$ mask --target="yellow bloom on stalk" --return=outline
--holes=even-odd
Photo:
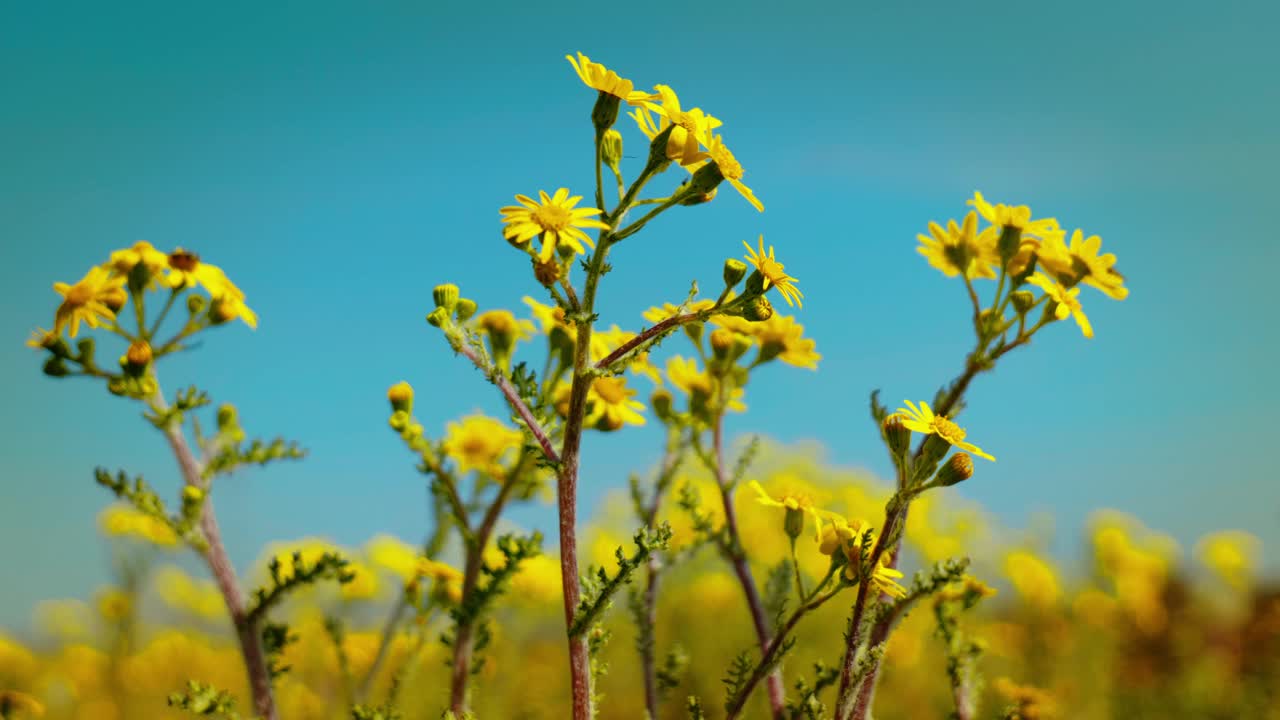
[[[776,313],[766,320],[757,322],[752,322],[736,316],[715,316],[711,323],[753,339],[760,348],[760,357],[767,359],[777,358],[792,366],[810,369],[816,369],[822,355],[816,352],[816,342],[812,339],[803,337],[804,326],[796,322],[794,317]]]
[[[950,219],[945,230],[934,221],[928,224],[929,235],[918,234],[919,245],[917,250],[930,264],[949,278],[962,274],[968,279],[997,277],[990,263],[992,250],[988,250],[980,243],[976,232],[977,216],[975,212],[968,212],[960,226]]]
[[[569,332],[572,337],[574,333],[574,327],[568,324],[565,319],[565,314],[563,308],[543,304],[526,295],[522,301],[530,307],[534,318],[540,325],[543,333],[548,334],[555,328],[559,327]]]
[[[993,226],[984,232],[997,238],[1002,228],[1007,227],[1019,229],[1023,235],[1042,240],[1062,236],[1063,232],[1054,218],[1033,219],[1029,206],[1013,206],[1002,204],[992,204],[986,201],[981,192],[975,192],[974,197],[966,203],[975,208],[982,217]]]
[[[148,242],[140,240],[129,248],[113,251],[110,256],[105,266],[118,275],[127,277],[137,266],[142,265],[146,270],[149,277],[153,279],[159,276],[169,265],[167,254],[158,250]]]
[[[109,271],[100,267],[92,267],[82,279],[72,285],[60,282],[54,283],[53,288],[64,299],[55,312],[55,334],[69,328],[69,336],[73,338],[77,336],[82,321],[91,328],[97,328],[102,320],[115,321],[115,312],[110,305],[115,304],[117,308],[124,303],[116,304],[113,296],[123,292],[124,277],[113,277]]]
[[[832,512],[829,525],[822,530],[819,551],[830,556],[838,549],[844,552],[847,562],[842,575],[850,582],[858,582],[864,566],[863,547],[870,553],[874,548],[878,539],[875,532],[867,523],[856,519],[851,522]],[[871,591],[897,598],[905,597],[908,590],[897,583],[903,573],[887,565],[889,558],[888,553],[882,553],[869,579]]]
[[[598,63],[592,61],[582,53],[578,51],[577,58],[571,55],[566,55],[566,59],[570,62],[579,77],[585,85],[594,90],[608,94],[631,103],[636,103],[651,96],[647,93],[633,90],[633,83],[629,80],[622,78],[615,72]]]
[[[171,526],[159,519],[124,505],[113,505],[103,510],[99,516],[99,524],[103,533],[111,537],[133,537],[163,547],[170,547],[177,544],[178,538]]]
[[[824,523],[823,516],[840,518],[833,513],[816,508],[813,499],[805,494],[791,492],[785,493],[776,498],[770,495],[758,481],[752,480],[747,484],[757,495],[757,500],[760,504],[770,507],[781,508],[788,511],[797,511],[803,513],[812,519],[815,525],[815,541],[822,541]]]
[[[244,299],[244,293],[231,282],[222,269],[217,266],[203,262],[198,254],[177,247],[167,258],[168,270],[167,281],[173,289],[192,288],[198,285],[204,287],[211,297],[216,298],[231,297],[240,300]]]
[[[707,143],[707,153],[711,161],[716,164],[721,175],[745,198],[760,212],[764,211],[763,205],[755,196],[751,189],[743,183],[744,169],[724,143],[722,137],[718,135],[712,135]]]
[[[597,330],[591,335],[590,348],[592,362],[597,363],[636,337],[636,333],[625,331],[615,324],[608,330]],[[658,385],[662,385],[661,373],[650,362],[647,352],[632,353],[626,365],[627,369],[638,375],[642,375]]]
[[[96,600],[96,606],[101,617],[108,622],[117,623],[128,617],[132,610],[133,604],[131,596],[121,588],[107,587],[98,593]]]
[[[921,401],[919,406],[909,400],[905,400],[907,408],[899,408],[897,412],[903,417],[905,426],[912,431],[924,434],[936,434],[952,446],[995,462],[995,458],[974,445],[965,441],[966,431],[945,416],[934,414],[927,402]]]
[[[1222,531],[1207,535],[1199,541],[1196,547],[1196,553],[1204,564],[1215,573],[1219,581],[1238,591],[1247,590],[1252,584],[1256,568],[1257,558],[1261,544],[1257,537],[1242,531]]]
[[[388,570],[407,583],[415,576],[418,566],[418,557],[417,550],[410,545],[390,535],[381,534],[376,536],[367,543],[364,550],[367,558],[374,565]]]
[[[1020,550],[1009,553],[1004,559],[1004,571],[1020,596],[1041,609],[1047,609],[1056,605],[1061,595],[1060,584],[1055,571],[1049,563],[1032,553]]]
[[[32,333],[31,337],[25,342],[25,346],[38,350],[51,348],[58,338],[58,333],[52,330],[47,330],[40,328],[36,328]]]
[[[583,196],[569,196],[569,189],[561,187],[551,197],[544,191],[539,191],[539,202],[525,195],[514,196],[521,205],[507,206],[500,209],[504,225],[503,236],[514,245],[522,246],[534,237],[541,237],[541,246],[538,256],[539,260],[547,262],[561,242],[579,254],[586,253],[583,243],[594,249],[594,241],[584,232],[583,228],[608,229],[609,225],[591,217],[602,213],[598,208],[574,208]]]
[[[351,580],[340,585],[341,596],[346,600],[351,601],[368,600],[378,597],[380,586],[377,575],[367,566],[353,561],[346,567],[351,573]]]
[[[423,557],[418,559],[417,576],[432,580],[434,584],[433,591],[456,604],[461,601],[462,584],[464,577],[463,573],[449,565]]]
[[[587,397],[587,414],[585,422],[602,430],[611,431],[621,429],[624,424],[645,425],[647,420],[639,413],[646,407],[642,403],[633,399],[637,391],[627,387],[623,377],[601,377],[594,380]]]
[[[764,278],[763,288],[766,292],[771,286],[775,286],[788,304],[802,307],[801,299],[804,295],[794,286],[799,281],[786,273],[784,269],[784,265],[776,260],[773,245],[769,246],[767,255],[763,243],[763,235],[760,235],[758,252],[745,241],[743,243],[748,252],[746,258]]]
[[[720,381],[705,371],[699,371],[697,359],[676,356],[669,359],[666,368],[667,377],[675,387],[688,394],[695,403],[701,402],[714,411],[719,405],[719,389]],[[736,412],[745,412],[746,406],[742,401],[745,391],[740,387],[734,387],[729,390],[724,409]]]
[[[475,470],[494,476],[501,475],[503,471],[501,461],[511,450],[520,448],[525,440],[521,431],[510,428],[499,420],[478,413],[465,418],[460,422],[448,422],[443,445],[444,452],[457,461],[459,473],[464,473]]]
[[[660,307],[655,306],[644,312],[642,316],[646,321],[655,324],[679,315],[704,311],[715,306],[715,301],[708,299],[701,299],[689,303],[683,307],[669,303],[665,303]]]
[[[163,601],[173,609],[192,613],[202,619],[215,620],[225,617],[226,611],[225,601],[213,582],[205,580],[193,580],[184,571],[174,566],[166,566],[156,574],[155,583],[158,593]]]
[[[658,84],[655,88],[661,105],[648,98],[632,115],[644,135],[651,141],[670,126],[674,126],[669,136],[666,149],[667,158],[689,169],[696,169],[709,155],[701,149],[713,130],[721,126],[721,121],[697,108],[682,110],[679,98],[671,87]],[[661,121],[655,121],[649,111],[657,114]]]
[[[45,716],[45,706],[31,695],[13,690],[0,690],[0,717],[17,719],[26,717],[33,718],[40,718]]]
[[[252,329],[257,329],[258,318],[255,312],[245,305],[241,296],[229,293],[214,297],[211,313],[216,322],[223,323],[230,322],[237,319],[241,320]]]
[[[1124,276],[1114,269],[1116,255],[1109,253],[1099,255],[1102,239],[1096,235],[1085,238],[1081,229],[1075,229],[1068,246],[1060,236],[1041,243],[1038,256],[1039,265],[1066,285],[1074,285],[1078,282],[1083,282],[1098,289],[1112,299],[1123,300],[1128,296],[1128,289],[1124,287]]]
[[[1093,331],[1090,321],[1083,311],[1082,306],[1078,298],[1080,291],[1079,287],[1066,288],[1057,280],[1038,272],[1033,274],[1028,278],[1027,282],[1042,289],[1051,300],[1056,304],[1055,316],[1059,321],[1071,316],[1079,326],[1085,338],[1093,338]]]

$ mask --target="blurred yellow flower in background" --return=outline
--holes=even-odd
[[[1061,588],[1056,571],[1047,561],[1029,551],[1018,550],[1006,554],[1004,561],[1004,571],[1019,595],[1034,606],[1042,610],[1049,610],[1056,606],[1061,596]]]
[[[213,581],[193,579],[180,568],[171,565],[163,567],[155,573],[153,582],[157,592],[165,604],[176,610],[190,613],[204,620],[217,620],[226,616],[225,602]]]
[[[171,526],[155,517],[141,512],[129,506],[118,504],[109,506],[99,514],[99,526],[104,534],[111,537],[139,539],[161,547],[171,547],[177,544],[178,538]]]
[[[1196,554],[1204,565],[1214,572],[1220,582],[1237,591],[1245,590],[1251,587],[1253,582],[1261,543],[1258,538],[1247,532],[1235,530],[1229,530],[1206,534],[1196,545]]]
[[[928,223],[929,235],[918,234],[919,245],[916,250],[929,261],[930,265],[942,272],[947,278],[963,274],[968,279],[985,278],[995,278],[996,274],[990,265],[991,253],[978,243],[976,213],[970,211],[958,227],[954,220],[949,220],[946,229],[934,222]]]
[[[456,461],[459,473],[466,473],[475,470],[495,477],[503,475],[502,461],[513,451],[523,446],[524,434],[500,421],[477,412],[459,421],[447,423],[443,447],[445,453]]]
[[[56,311],[54,333],[59,334],[66,330],[71,338],[77,337],[81,321],[91,328],[96,328],[105,321],[112,322],[116,317],[112,304],[118,309],[123,303],[123,299],[118,302],[112,298],[121,293],[125,282],[124,277],[114,277],[106,269],[95,266],[89,270],[83,278],[74,284],[55,282],[53,288],[63,299]]]
[[[364,553],[369,562],[376,566],[390,571],[404,582],[407,582],[417,575],[419,553],[416,548],[395,537],[385,534],[379,534],[372,538],[364,547]]]
[[[1055,305],[1054,314],[1059,321],[1070,317],[1074,318],[1085,338],[1093,338],[1093,331],[1090,321],[1083,311],[1082,306],[1078,298],[1080,291],[1079,287],[1066,288],[1055,279],[1038,272],[1031,275],[1026,282],[1032,285],[1041,288]]]

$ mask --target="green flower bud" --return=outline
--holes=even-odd
[[[459,298],[455,306],[455,317],[460,322],[464,322],[474,316],[478,308],[476,302],[467,298]]]
[[[1019,315],[1025,314],[1035,303],[1035,297],[1033,293],[1023,290],[1019,290],[1012,293],[1010,297],[1012,304]]]
[[[723,268],[723,277],[726,287],[733,287],[737,285],[746,274],[747,264],[735,258],[730,258],[725,261]]]
[[[700,322],[690,322],[682,326],[684,331],[694,344],[700,346],[704,330],[704,323]]]
[[[903,417],[895,412],[885,417],[881,426],[884,439],[892,455],[897,459],[901,460],[909,449],[911,437],[911,431],[905,426]]]
[[[228,432],[233,431],[239,427],[238,416],[238,412],[234,405],[225,403],[218,407],[216,418],[217,422],[217,426],[220,432]]]
[[[785,512],[784,521],[784,532],[793,540],[803,534],[805,522],[804,511],[800,509],[788,507]]]
[[[402,411],[411,415],[414,396],[413,387],[406,382],[402,381],[388,388],[387,396],[393,411]]]
[[[619,110],[620,98],[612,94],[600,91],[592,112],[592,121],[597,131],[602,131],[612,127],[616,122]]]
[[[651,141],[649,155],[647,162],[648,167],[660,172],[668,166],[672,160],[668,157],[667,148],[668,142],[672,131],[676,126],[673,124],[657,134]]]
[[[205,311],[207,307],[207,301],[204,296],[194,293],[188,295],[186,302],[188,312],[193,316],[199,315]]]
[[[122,377],[113,377],[108,381],[107,386],[108,391],[114,395],[121,396],[126,394],[128,388],[125,379]]]
[[[705,194],[714,192],[723,181],[724,177],[718,165],[714,162],[705,162],[694,174],[690,181],[690,187],[697,192]]]
[[[442,307],[437,307],[432,312],[427,315],[426,319],[427,323],[435,327],[445,327],[449,322],[449,311]]]
[[[762,295],[758,295],[747,302],[743,309],[743,317],[749,321],[754,322],[759,322],[767,320],[774,315],[773,309],[767,298]]]
[[[453,312],[459,299],[459,289],[457,285],[451,284],[444,284],[436,286],[433,290],[433,296],[434,302],[437,308],[443,308],[449,313]]]
[[[398,410],[393,412],[389,419],[389,424],[392,429],[398,432],[403,432],[410,422],[410,417],[408,412]]]
[[[948,461],[938,470],[933,479],[935,485],[944,487],[954,485],[964,481],[972,477],[974,468],[972,458],[968,453],[959,452],[952,455]]]
[[[1021,228],[1013,226],[1003,226],[997,243],[997,247],[1001,260],[1001,267],[1007,266],[1008,262],[1017,254],[1020,245],[1022,232]]]
[[[750,295],[763,295],[766,290],[764,286],[765,279],[763,275],[759,270],[755,270],[747,278],[745,286],[745,294]]]
[[[575,347],[575,341],[566,328],[559,325],[554,325],[549,332],[549,344],[552,352],[557,354],[556,361],[562,368],[569,368],[573,366],[573,359]]]
[[[44,373],[52,377],[63,377],[69,374],[70,371],[67,369],[62,359],[56,356],[52,356],[47,359],[42,368]]]
[[[654,391],[650,399],[650,405],[659,419],[665,422],[669,422],[674,418],[673,407],[673,397],[670,392],[664,389],[659,389]]]
[[[601,151],[603,162],[615,172],[619,172],[620,161],[623,155],[623,140],[621,134],[616,130],[611,128],[604,133],[601,145]]]

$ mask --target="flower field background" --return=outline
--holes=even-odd
[[[1280,341],[1270,320],[1275,142],[1274,5],[1210,13],[1169,6],[872,8],[851,4],[786,13],[762,6],[645,8],[643,23],[618,8],[397,6],[348,13],[337,6],[182,8],[138,4],[115,12],[0,9],[0,68],[0,158],[0,338],[0,425],[0,720],[215,717],[224,720],[488,720],[494,718],[802,720],[1188,718],[1280,720],[1280,501],[1269,451]]]

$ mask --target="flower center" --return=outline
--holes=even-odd
[[[950,443],[953,444],[963,441],[967,433],[956,424],[945,417],[941,416],[935,416],[933,423],[933,428],[935,433]]]
[[[169,255],[168,260],[170,267],[183,272],[193,272],[198,266],[200,261],[198,254],[191,252],[179,249]]]
[[[533,213],[533,220],[545,230],[550,231],[561,231],[570,225],[572,218],[568,211],[557,205],[541,205]]]
[[[623,384],[619,380],[612,378],[601,378],[596,380],[593,387],[597,394],[607,403],[613,405],[617,405],[622,403],[626,400],[626,396]]]
[[[720,170],[721,174],[727,179],[734,180],[741,180],[744,173],[742,166],[727,148],[720,148],[712,158]]]
[[[462,443],[462,452],[470,457],[485,456],[489,454],[488,444],[484,438],[480,436],[469,436]]]
[[[94,288],[85,284],[76,284],[68,291],[64,301],[67,305],[77,307],[84,306],[93,299],[94,293]]]

